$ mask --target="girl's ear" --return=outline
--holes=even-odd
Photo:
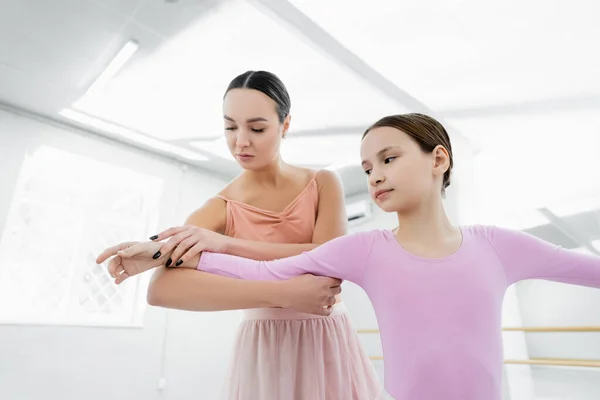
[[[444,175],[448,170],[450,166],[450,156],[446,148],[441,145],[439,145],[434,148],[433,152],[434,158],[434,172],[438,175]]]

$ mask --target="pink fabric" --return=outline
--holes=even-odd
[[[399,400],[502,400],[502,349],[501,316],[503,297],[508,286],[523,279],[542,279],[600,288],[600,258],[563,249],[521,232],[486,226],[462,227],[463,242],[458,251],[448,257],[434,259],[421,257],[408,252],[399,244],[391,231],[379,230],[354,234],[338,238],[302,255],[269,262],[256,261],[227,255],[206,253],[202,255],[198,268],[204,271],[245,279],[265,280],[284,279],[300,274],[311,273],[349,280],[361,286],[369,296],[378,319],[384,354],[386,391]]]
[[[231,237],[249,240],[288,244],[293,243],[311,243],[317,214],[318,198],[318,187],[315,174],[303,191],[289,204],[281,211],[264,210],[245,203],[229,199],[223,196],[217,196],[227,201],[227,220],[224,234]]]
[[[382,386],[378,381],[357,337],[343,303],[337,303],[331,316],[325,317],[299,313],[286,309],[263,309],[247,310],[234,351],[233,367],[226,381],[227,386],[225,395],[227,399],[304,400],[314,399],[343,400],[383,399]]]
[[[285,309],[253,309],[244,311],[245,316],[237,335],[231,367],[226,380],[223,398],[229,400],[377,400],[386,398],[382,386],[350,320],[343,304],[338,303],[331,316],[321,317]],[[227,202],[227,220],[225,234],[235,238],[276,243],[311,243],[317,214],[318,198],[318,187],[315,174],[303,191],[288,205],[279,212],[265,210],[220,196]]]

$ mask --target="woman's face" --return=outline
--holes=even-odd
[[[279,121],[275,103],[270,97],[259,91],[251,89],[232,89],[226,94],[223,104],[223,109],[226,141],[231,153],[243,169],[260,169],[277,160],[279,156],[280,142],[289,127],[290,115],[286,117],[283,123]]]

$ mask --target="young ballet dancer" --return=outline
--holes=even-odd
[[[261,260],[271,260],[300,254],[346,233],[346,218],[342,185],[334,173],[325,170],[315,171],[286,164],[280,157],[280,144],[290,125],[290,97],[284,85],[274,74],[263,71],[249,71],[233,79],[226,91],[223,103],[225,134],[229,150],[244,171],[217,195],[189,217],[185,226],[169,229],[151,238],[157,242],[170,237],[146,258],[129,259],[127,271],[119,276],[118,281],[147,269],[148,260],[155,266],[176,266],[183,255],[189,258],[203,251],[220,252]],[[151,304],[164,307],[201,311],[245,309],[244,318],[237,335],[230,371],[226,380],[224,398],[230,400],[369,400],[381,398],[383,388],[339,297],[340,280],[309,275],[284,282],[254,282],[222,277],[196,271],[162,267],[157,269],[149,288],[148,299]],[[98,259],[99,264],[134,243],[125,243],[106,250]],[[108,265],[112,274],[121,259],[115,256]]]
[[[522,232],[491,226],[452,226],[442,206],[442,196],[449,183],[453,161],[450,140],[444,128],[435,120],[420,113],[384,117],[364,132],[361,148],[362,164],[367,175],[369,191],[376,204],[385,211],[397,213],[399,225],[395,230],[376,230],[340,237],[300,255],[273,261],[257,261],[230,255],[205,252],[180,266],[231,277],[252,280],[281,280],[308,273],[352,281],[364,289],[372,302],[379,324],[384,354],[385,388],[397,400],[443,399],[448,400],[500,400],[502,396],[502,368],[503,362],[501,316],[504,293],[511,284],[526,279],[541,279],[600,288],[600,258],[564,249]],[[141,245],[131,253],[145,253],[147,259],[160,245],[150,242]]]

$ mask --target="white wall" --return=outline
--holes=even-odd
[[[539,280],[522,281],[516,285],[519,295],[524,326],[600,326],[600,290],[572,285]],[[537,367],[532,367],[531,371],[536,395],[540,397],[577,399],[575,400],[594,400],[600,398],[600,368]],[[526,338],[529,353],[532,358],[559,358],[593,360],[600,360],[600,332],[587,332],[585,333],[527,333]]]
[[[10,400],[59,399],[96,400],[209,399],[216,398],[228,363],[234,332],[240,317],[239,312],[208,313],[189,313],[148,307],[142,328],[121,328],[32,325],[0,325],[0,398]],[[45,144],[103,161],[110,161],[126,168],[160,177],[165,186],[158,224],[162,228],[182,223],[186,215],[199,206],[225,183],[198,170],[183,170],[178,163],[69,128],[51,125],[0,110],[0,233],[4,226],[19,171],[25,156]],[[162,392],[157,389],[160,377],[166,377],[166,386]]]

